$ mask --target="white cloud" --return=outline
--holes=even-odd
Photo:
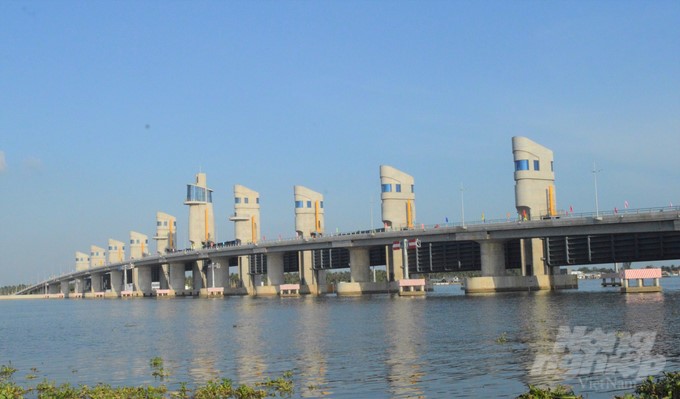
[[[0,151],[0,173],[3,173],[6,169],[6,162],[5,155],[3,151]]]

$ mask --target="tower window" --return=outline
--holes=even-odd
[[[303,201],[295,201],[295,208],[303,208],[304,204]]]
[[[241,202],[241,198],[239,197],[235,197],[235,204],[240,204]]]
[[[322,210],[324,206],[324,205],[323,201],[321,201],[319,202],[319,206]]]
[[[247,204],[249,203],[249,199],[248,197],[244,197],[244,203]]]
[[[533,162],[534,166],[534,170],[537,171],[541,170],[540,169],[540,161],[538,160],[534,160]]]
[[[392,192],[392,185],[390,184],[382,184],[382,188],[381,189],[383,193],[390,192]]]
[[[515,171],[520,171],[529,170],[529,161],[527,160],[516,160],[515,163]]]
[[[307,201],[307,208],[311,208],[312,206],[312,201]]]
[[[401,192],[401,184],[396,184],[395,187],[395,191],[397,192]]]

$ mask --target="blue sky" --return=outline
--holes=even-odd
[[[32,281],[74,269],[74,250],[88,251],[91,244],[105,246],[109,237],[127,242],[130,229],[154,235],[156,210],[177,215],[180,238],[186,240],[185,186],[199,170],[206,172],[214,195],[218,240],[233,238],[233,225],[226,219],[233,210],[232,186],[239,183],[261,192],[263,236],[294,235],[293,185],[302,184],[325,194],[326,229],[345,231],[369,227],[372,201],[375,224],[379,225],[379,165],[389,164],[415,176],[418,224],[460,220],[460,184],[465,185],[465,220],[501,218],[515,209],[511,136],[523,135],[554,150],[558,208],[579,212],[594,211],[593,162],[597,162],[600,209],[610,210],[628,201],[631,208],[680,205],[680,2],[674,1],[423,1],[257,1],[253,2],[149,1],[46,2],[0,1],[0,285]]]

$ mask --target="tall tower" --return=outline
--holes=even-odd
[[[90,248],[90,269],[100,267],[105,265],[106,253],[106,249],[93,245]]]
[[[386,228],[393,228],[397,229],[413,227],[415,219],[415,207],[414,178],[409,175],[390,166],[382,165],[380,167],[381,190],[382,210],[382,219]]]
[[[134,231],[130,231],[130,259],[140,259],[144,257],[149,255],[149,251],[148,238],[146,235]]]
[[[513,155],[515,168],[514,177],[516,183],[515,188],[516,208],[519,215],[522,219],[538,219],[542,217],[556,215],[555,202],[555,189],[554,185],[555,179],[553,168],[553,151],[536,143],[527,138],[517,136],[512,138]]]
[[[89,262],[90,261],[89,257],[86,253],[80,252],[76,252],[75,257],[76,261],[75,268],[76,271],[81,271],[86,270],[90,267]]]
[[[192,248],[201,248],[203,244],[211,241],[215,242],[215,229],[212,198],[212,191],[207,186],[205,173],[198,173],[196,176],[196,184],[187,184],[187,196],[184,204],[189,206],[189,239]]]
[[[303,237],[318,236],[323,234],[325,225],[324,216],[324,212],[323,195],[317,192],[311,190],[303,186],[294,186],[295,210],[295,228],[298,236]]]
[[[108,239],[108,263],[112,264],[113,263],[119,263],[125,261],[125,250],[124,243],[113,239]]]
[[[177,248],[176,239],[176,219],[174,216],[161,212],[157,212],[156,218],[157,220],[157,226],[156,235],[153,239],[157,241],[157,253],[162,254],[169,250],[174,250]]]
[[[235,239],[239,240],[243,243],[256,243],[260,234],[260,208],[259,193],[241,185],[234,185],[234,215],[228,219],[234,222],[234,231]]]

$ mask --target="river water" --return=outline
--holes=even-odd
[[[580,281],[580,290],[464,296],[458,286],[438,286],[424,298],[404,298],[396,296],[265,298],[237,297],[214,299],[22,300],[0,301],[0,364],[10,363],[19,370],[13,379],[27,386],[45,378],[58,383],[89,384],[104,382],[114,385],[160,384],[152,375],[149,359],[160,356],[169,375],[163,383],[175,390],[180,382],[199,383],[215,377],[225,377],[241,383],[250,383],[292,371],[296,390],[294,397],[367,398],[401,398],[414,397],[445,398],[514,397],[527,390],[527,384],[566,383],[588,398],[611,398],[633,383],[634,377],[623,378],[612,373],[594,374],[574,372],[574,367],[531,372],[540,356],[563,354],[554,348],[561,328],[574,333],[582,325],[588,334],[599,327],[608,338],[621,339],[628,334],[643,333],[654,342],[652,352],[642,357],[666,360],[664,370],[680,370],[680,278],[664,278],[662,294],[620,294],[617,288],[600,288],[598,280]]]

